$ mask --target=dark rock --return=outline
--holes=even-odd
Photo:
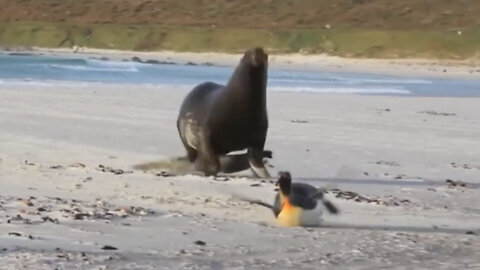
[[[206,242],[199,240],[198,240],[194,242],[195,245],[204,246],[206,245]]]
[[[440,116],[456,116],[456,114],[454,113],[448,113],[432,111],[421,111],[417,113],[426,114]]]
[[[131,58],[131,61],[136,62],[143,63],[143,62],[139,57],[135,56]]]
[[[446,182],[448,187],[466,187],[466,184],[464,182],[452,180],[451,179],[448,179],[444,182]]]
[[[303,120],[291,120],[292,123],[309,123],[309,121]]]
[[[83,220],[85,218],[90,216],[90,214],[86,213],[78,213],[74,215],[74,219],[79,220]]]
[[[154,64],[161,64],[161,62],[157,60],[151,59],[147,60],[143,63]]]
[[[101,249],[104,250],[118,250],[118,248],[108,245],[103,246]]]
[[[9,53],[8,55],[13,56],[33,56],[36,54],[32,53],[18,52],[11,52],[13,53]]]

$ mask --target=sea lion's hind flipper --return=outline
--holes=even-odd
[[[220,171],[223,173],[234,173],[246,170],[250,168],[249,156],[248,153],[244,153],[240,154],[229,154],[220,157]],[[262,161],[263,163],[263,159],[271,159],[273,155],[272,151],[268,150],[264,150],[263,152]]]
[[[234,173],[246,170],[250,168],[250,167],[247,154],[229,154],[224,156],[220,156],[220,171],[224,173]]]

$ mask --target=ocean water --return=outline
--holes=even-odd
[[[227,82],[233,70],[231,67],[199,65],[151,64],[128,61],[118,61],[56,56],[30,55],[11,55],[6,52],[0,54],[0,84],[18,85],[27,84],[34,85],[57,84],[77,86],[78,82],[89,83],[98,83],[143,84],[163,86],[175,86],[192,87],[205,81],[212,81],[223,84]],[[322,93],[341,93],[383,95],[424,96],[451,96],[474,97],[480,96],[480,79],[446,79],[418,77],[418,78],[356,73],[284,70],[269,68],[268,91],[290,91],[295,92],[304,91]]]

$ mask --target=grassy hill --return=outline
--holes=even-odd
[[[476,0],[306,0],[93,0],[0,0],[0,46],[31,46],[64,47],[76,45],[100,48],[142,50],[214,51],[237,52],[254,45],[263,45],[273,51],[283,52],[325,53],[350,57],[384,57],[388,58],[409,57],[440,58],[480,58],[480,1]]]

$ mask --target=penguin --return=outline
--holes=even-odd
[[[325,189],[321,188],[315,188],[314,186],[304,183],[292,183],[291,174],[287,171],[282,171],[278,173],[278,178],[277,183],[279,187],[272,209],[279,223],[284,226],[315,226],[319,225],[321,217],[323,213],[323,207],[317,202],[320,201],[330,214],[339,214],[339,209],[324,197]]]
[[[292,183],[291,174],[287,171],[282,171],[278,173],[277,184],[279,189],[275,197],[273,205],[257,200],[246,200],[252,203],[257,204],[271,209],[280,225],[288,227],[299,226],[318,226],[321,221],[321,217],[323,213],[323,207],[331,214],[338,214],[340,211],[336,206],[324,197],[325,189],[321,188],[317,188],[311,185],[304,183]],[[321,200],[321,204],[317,203]]]

